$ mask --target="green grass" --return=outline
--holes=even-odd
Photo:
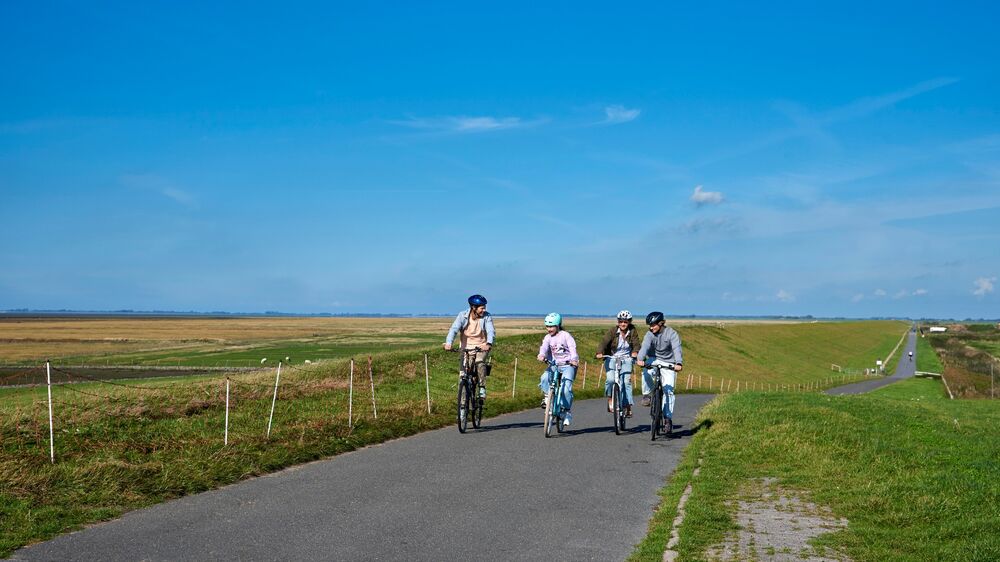
[[[741,394],[717,398],[699,414],[703,429],[698,432],[674,475],[661,493],[662,501],[645,540],[636,548],[632,560],[661,560],[681,490],[691,481],[693,486],[679,546],[682,560],[701,560],[707,548],[735,529],[731,502],[745,483],[760,477],[776,477],[784,488],[800,491],[806,498],[849,520],[847,529],[821,537],[815,544],[842,552],[856,561],[909,560],[1000,560],[1000,402],[944,400],[939,380],[910,379],[869,395],[837,397],[812,394]],[[703,460],[700,475],[692,479],[692,472],[699,458]]]
[[[353,427],[347,426],[349,361],[339,358],[308,367],[297,364],[284,369],[270,440],[265,434],[275,371],[231,375],[230,445],[223,448],[224,379],[221,375],[54,386],[57,464],[50,464],[45,388],[0,389],[0,555],[8,555],[17,547],[134,509],[369,444],[452,424],[458,355],[427,348],[431,378],[432,412],[426,413],[423,350],[404,349],[376,354],[374,366],[378,420],[372,414],[365,359],[356,363]],[[681,326],[687,371],[708,377],[777,383],[832,382],[829,364],[858,365],[892,348],[905,325],[895,322],[715,326]],[[493,354],[495,365],[489,385],[488,416],[535,406],[540,395],[536,385],[541,368],[534,359],[541,338],[540,334],[501,338]],[[589,360],[586,388],[582,369],[574,391],[581,400],[603,394],[598,363],[592,358],[603,330],[592,328],[573,329],[582,358]],[[515,356],[519,361],[516,390],[512,397]]]
[[[925,338],[917,336],[916,363],[916,367],[918,371],[926,372],[939,373],[944,373],[944,368],[935,350]]]

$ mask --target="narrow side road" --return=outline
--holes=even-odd
[[[540,409],[484,420],[484,428],[461,435],[454,426],[375,446],[126,514],[122,518],[16,551],[14,560],[417,560],[623,560],[644,536],[661,488],[693,434],[692,419],[711,395],[678,395],[675,437],[650,442],[648,409],[636,407],[630,434],[615,436],[604,399],[576,402],[573,425],[567,433],[544,439]]]
[[[900,351],[901,357],[893,374],[889,377],[867,380],[833,388],[826,391],[828,395],[860,394],[874,390],[900,380],[914,376],[916,371],[916,333],[911,330],[908,334],[906,343]],[[908,352],[913,352],[912,362],[908,356]]]

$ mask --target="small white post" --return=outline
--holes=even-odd
[[[228,427],[229,417],[230,395],[230,380],[228,376],[226,378],[226,388],[225,407],[226,405],[225,414],[224,445],[228,445]]]
[[[50,362],[46,361],[47,380],[48,402],[49,423],[50,433],[50,460],[53,465],[54,463],[54,440],[53,417],[52,392],[51,391],[51,373]]]
[[[425,352],[425,377],[426,385],[427,407],[428,414],[432,413],[431,412],[431,406],[429,390],[429,373],[428,360],[428,356]]]
[[[353,419],[353,384],[354,362],[353,357],[350,361],[350,368],[349,391],[349,428],[352,427]]]
[[[370,354],[368,357],[368,369],[370,380],[371,386],[372,400],[373,412],[373,416],[377,421],[377,411],[375,397],[374,385],[372,363],[372,358]]]
[[[512,387],[512,399],[515,395],[516,389],[516,385],[517,367],[518,361],[517,357],[515,357],[514,362],[514,371]]]
[[[583,388],[586,389],[587,373],[587,367],[588,365],[586,361],[584,362],[583,375]]]
[[[275,384],[272,402],[272,406],[270,412],[267,430],[267,435],[268,439],[271,430],[274,410],[275,408],[276,399],[280,377],[282,363],[283,362],[279,361],[277,371]]]

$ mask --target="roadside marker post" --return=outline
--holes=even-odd
[[[48,400],[49,430],[50,428],[50,460],[53,465],[54,463],[54,439],[53,416],[52,391],[51,386],[51,371],[50,362],[46,361],[47,384]]]
[[[350,361],[349,390],[349,428],[351,428],[353,423],[353,385],[354,363],[353,357]]]
[[[583,388],[586,389],[587,375],[587,363],[585,360],[584,364],[583,375]]]
[[[280,360],[277,368],[276,378],[272,402],[267,429],[266,437],[270,438],[269,437],[272,425],[273,417],[278,389],[282,364]]]

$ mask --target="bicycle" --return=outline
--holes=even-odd
[[[560,369],[555,361],[547,361],[549,366],[550,376],[550,386],[546,396],[546,403],[544,429],[546,439],[551,436],[552,425],[556,425],[556,430],[560,433],[564,431],[563,422],[566,412],[565,399],[563,395],[563,388],[564,380]]]
[[[471,418],[474,429],[480,429],[485,401],[485,389],[484,382],[480,381],[475,361],[476,354],[482,351],[478,346],[472,349],[454,350],[464,354],[459,373],[458,393],[457,398],[457,422],[460,433],[466,433],[469,420]]]
[[[625,378],[627,375],[621,371],[623,361],[622,357],[604,356],[600,357],[614,358],[614,375],[615,377],[612,389],[612,415],[616,436],[626,431],[626,409],[629,403],[625,391],[626,387]]]
[[[654,442],[659,434],[668,435],[672,432],[672,419],[663,417],[663,408],[664,392],[662,384],[660,369],[665,369],[674,370],[675,365],[671,362],[664,365],[658,365],[651,363],[646,368],[650,370],[655,370],[655,379],[653,388],[651,390],[651,402],[650,406],[651,424],[651,440]]]

